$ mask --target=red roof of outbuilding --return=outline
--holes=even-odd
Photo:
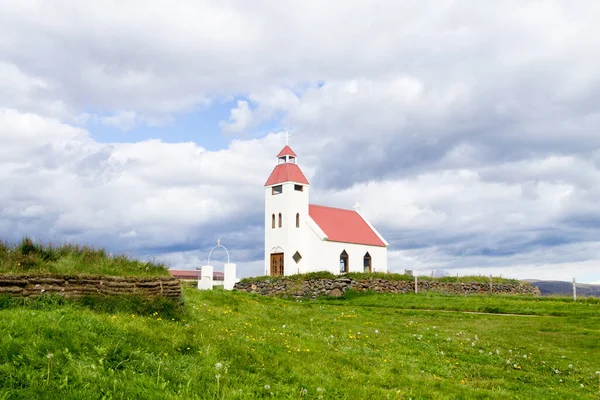
[[[278,157],[286,156],[286,155],[290,156],[297,157],[293,150],[287,145],[286,145],[280,152],[277,156]]]
[[[169,272],[173,277],[180,279],[199,279],[200,277],[201,271],[197,270],[178,270],[170,269]],[[217,271],[213,271],[213,280],[224,280],[224,272]]]
[[[268,186],[275,185],[280,183],[289,182],[294,182],[304,184],[309,184],[308,181],[302,172],[297,164],[289,163],[284,163],[276,166],[272,172],[264,186]]]
[[[356,211],[309,204],[309,215],[327,236],[329,241],[333,241],[360,244],[385,247],[386,245],[364,219]]]

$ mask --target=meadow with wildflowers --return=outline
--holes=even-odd
[[[192,288],[184,288],[184,305],[170,306],[163,304],[143,305],[124,299],[109,306],[88,301],[68,301],[50,296],[34,300],[0,299],[0,399],[134,398],[155,399],[254,399],[259,398],[304,399],[599,399],[600,393],[600,302],[597,298],[580,300],[515,297],[416,295],[347,294],[344,298],[311,300],[280,299],[220,290],[200,292]]]

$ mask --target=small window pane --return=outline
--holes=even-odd
[[[297,251],[293,256],[294,261],[297,263],[299,263],[302,258],[299,252]]]

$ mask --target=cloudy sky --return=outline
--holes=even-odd
[[[291,143],[311,184],[311,202],[348,208],[356,203],[389,242],[390,270],[412,269],[424,274],[492,274],[518,278],[573,279],[583,282],[600,282],[600,35],[600,3],[593,0],[481,2],[477,0],[329,1],[162,0],[124,1],[0,0],[0,235],[11,242],[27,234],[43,241],[83,243],[141,257],[165,260],[173,267],[192,268],[202,264],[218,237],[228,247],[241,277],[262,273],[264,183],[275,163],[275,156],[285,143],[282,132],[291,131]]]

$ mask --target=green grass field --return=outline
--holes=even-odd
[[[67,244],[57,245],[36,243],[29,238],[25,238],[19,243],[11,245],[0,241],[0,273],[54,274],[132,276],[144,277],[153,276],[168,276],[169,272],[164,264],[156,262],[142,262],[131,258],[125,255],[110,255],[103,249],[97,249],[86,246]]]
[[[566,299],[542,299],[519,297],[416,295],[367,295],[352,293],[341,299],[289,300],[225,291],[202,292],[186,287],[183,306],[160,304],[144,305],[131,299],[70,302],[54,297],[37,300],[0,299],[0,399],[68,398],[87,399],[152,399],[177,398],[224,399],[287,398],[326,399],[599,399],[600,391],[600,301],[591,298],[575,303]],[[482,311],[488,308],[489,314],[458,312],[454,310]],[[507,316],[500,312],[520,313],[525,315]]]

